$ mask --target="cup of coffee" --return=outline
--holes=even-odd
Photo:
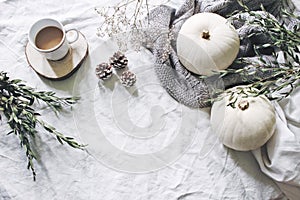
[[[74,42],[78,39],[79,32],[75,29],[71,29],[66,31],[63,25],[57,20],[48,18],[44,18],[39,20],[32,25],[29,31],[28,38],[30,43],[36,50],[42,54],[49,60],[59,60],[65,57],[69,51],[70,44]]]

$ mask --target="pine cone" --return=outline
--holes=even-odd
[[[110,64],[116,69],[121,69],[126,67],[128,63],[128,59],[127,58],[122,52],[118,51],[119,52],[116,52],[112,55],[114,56],[110,58]]]
[[[112,70],[113,70],[111,65],[107,63],[102,63],[98,65],[97,64],[96,71],[95,69],[97,77],[100,79],[105,80],[111,77],[112,75]]]
[[[126,87],[130,87],[134,85],[136,81],[136,75],[134,73],[129,71],[124,71],[126,72],[123,72],[120,78],[122,84]]]

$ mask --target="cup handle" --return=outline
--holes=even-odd
[[[76,29],[70,29],[66,31],[66,38],[69,44],[71,44],[78,40],[79,36],[79,31]]]

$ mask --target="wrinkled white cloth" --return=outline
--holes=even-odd
[[[300,196],[300,178],[299,173],[294,173],[300,171],[300,127],[299,129],[300,121],[300,114],[297,110],[297,106],[299,103],[295,105],[295,101],[298,97],[298,103],[300,96],[293,94],[294,99],[293,97],[283,101],[288,102],[284,107],[286,117],[281,107],[277,104],[275,105],[277,116],[276,120],[277,126],[276,130],[274,134],[264,147],[253,151],[252,152],[254,156],[258,162],[262,171],[267,175],[277,182],[278,186],[283,190],[290,199],[298,199]],[[291,111],[293,112],[287,112],[287,110]]]
[[[27,161],[23,150],[19,144],[18,138],[13,135],[6,135],[9,129],[3,120],[0,124],[0,199],[99,199],[103,200],[128,199],[156,199],[172,200],[177,199],[183,200],[230,199],[297,199],[299,195],[299,157],[300,111],[299,105],[300,99],[300,90],[298,89],[288,98],[282,101],[277,107],[277,132],[266,146],[267,151],[246,152],[238,152],[226,148],[219,142],[209,127],[210,109],[202,109],[197,111],[198,122],[195,126],[195,136],[183,154],[171,163],[160,169],[143,173],[129,173],[113,168],[105,163],[94,153],[72,149],[66,145],[60,145],[53,136],[41,129],[33,143],[38,154],[38,162],[34,162],[37,174],[36,182],[32,181],[31,172],[26,169]],[[94,10],[94,6],[113,4],[114,1],[55,1],[0,0],[0,70],[7,71],[12,78],[19,78],[25,80],[27,84],[40,90],[51,90],[62,96],[74,95],[74,91],[82,96],[82,102],[91,102],[96,120],[108,141],[120,150],[137,154],[146,154],[157,151],[171,143],[177,133],[176,128],[181,122],[183,110],[187,112],[193,112],[193,110],[180,105],[165,92],[160,86],[151,64],[151,57],[145,52],[129,58],[130,68],[137,74],[138,80],[137,84],[138,94],[130,99],[128,106],[129,117],[132,122],[142,127],[146,127],[151,121],[153,116],[166,121],[159,133],[150,138],[138,139],[131,136],[117,124],[116,119],[125,121],[125,116],[113,117],[112,109],[102,106],[111,102],[106,96],[101,96],[103,90],[98,90],[98,83],[93,73],[95,62],[107,59],[112,50],[110,42],[105,42],[96,36],[96,30],[101,21]],[[38,76],[27,63],[24,51],[27,40],[27,33],[31,24],[42,17],[55,17],[68,27],[75,27],[85,35],[89,44],[89,56],[80,70],[67,80],[57,82],[47,80]],[[73,136],[80,141],[84,141],[82,128],[87,131],[96,129],[90,125],[91,116],[90,109],[82,109],[85,105],[79,104],[57,116],[48,109],[41,106],[37,106],[38,111],[42,114],[42,118],[67,135]],[[115,86],[118,90],[110,91],[108,86],[103,85],[105,94],[117,97],[125,91],[116,81]],[[155,116],[155,105],[161,106],[165,111],[159,116]],[[183,2],[175,0],[170,2],[171,6],[177,7]],[[109,50],[107,55],[97,54],[98,50],[104,51]],[[266,162],[266,152],[271,160],[271,164]],[[89,86],[96,91],[85,91]],[[117,160],[122,158],[115,154]],[[150,66],[143,69],[139,66]],[[77,119],[83,119],[79,124]],[[143,81],[149,85],[144,86]],[[104,144],[102,140],[99,145]]]

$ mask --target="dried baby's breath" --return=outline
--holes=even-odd
[[[150,41],[145,32],[149,27],[149,18],[150,10],[159,6],[167,4],[171,0],[167,0],[158,4],[154,4],[149,0],[121,0],[120,2],[112,6],[103,7],[99,8],[95,8],[95,10],[101,18],[101,22],[97,30],[97,35],[102,38],[109,37],[114,38],[119,48],[119,50],[124,52],[131,48],[136,51],[140,51],[142,47],[151,48],[154,41]],[[166,46],[165,57],[169,55],[170,44],[174,37],[170,34],[166,33],[170,36],[166,42]],[[161,33],[165,30],[157,30]]]

